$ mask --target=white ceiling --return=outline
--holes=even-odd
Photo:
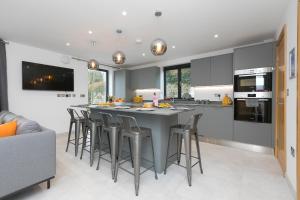
[[[122,51],[127,55],[126,66],[132,66],[178,58],[231,47],[273,38],[289,1],[287,0],[169,0],[0,0],[0,36],[4,39],[27,44],[87,59],[94,58],[103,63],[113,64],[111,56],[117,49]],[[150,54],[150,42],[157,38],[163,38],[168,44],[168,51],[164,56],[156,57]],[[153,13],[157,10],[163,11],[162,17],[156,18]],[[122,37],[114,32],[117,28],[123,29]],[[91,39],[97,41],[97,45],[93,48],[90,44]],[[134,43],[137,38],[142,38],[143,44]],[[121,14],[124,9],[128,12],[127,17]],[[215,39],[213,34],[219,34],[219,38]],[[93,34],[89,35],[87,30],[92,30]],[[68,41],[71,45],[69,47],[65,46]],[[141,53],[147,53],[144,58]],[[176,45],[175,50],[170,47]]]

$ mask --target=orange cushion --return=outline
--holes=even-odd
[[[0,138],[5,137],[12,136],[16,135],[17,122],[15,121],[10,121],[12,122],[8,122],[4,124],[1,124],[0,127]]]

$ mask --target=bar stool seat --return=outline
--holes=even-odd
[[[154,169],[155,179],[158,179],[157,175],[155,163],[155,159],[154,148],[153,143],[152,132],[150,128],[140,127],[138,125],[135,118],[130,116],[118,115],[117,114],[117,118],[120,124],[120,135],[119,150],[115,173],[115,176],[114,181],[117,182],[118,170],[120,166],[120,162],[122,159],[122,157],[123,141],[125,137],[129,138],[129,140],[133,140],[133,161],[134,173],[135,193],[137,197],[139,192],[140,174],[141,176],[140,168],[142,156],[141,157],[142,149],[141,151],[142,143],[141,145],[142,139],[142,138],[149,137],[151,142],[153,160],[151,168],[152,168]],[[126,171],[130,173],[128,170],[124,170]],[[149,168],[145,170],[149,170],[150,168]]]
[[[196,115],[192,115],[187,124],[179,124],[171,126],[170,129],[168,144],[167,150],[167,154],[165,167],[164,174],[166,174],[168,165],[168,162],[171,157],[177,154],[177,158],[178,166],[180,163],[180,159],[182,152],[181,153],[182,140],[184,140],[185,147],[186,165],[185,167],[187,171],[187,177],[189,186],[191,186],[192,172],[191,168],[197,164],[198,163],[199,163],[200,171],[203,175],[203,171],[202,164],[200,151],[199,140],[197,130],[197,125],[199,120],[202,116],[202,114],[194,114]],[[177,136],[177,153],[169,157],[169,153],[170,143],[172,140],[175,133]],[[191,153],[191,136],[194,136],[197,150],[197,157],[192,156]],[[192,166],[191,163],[191,159],[192,157],[198,159],[197,163]]]

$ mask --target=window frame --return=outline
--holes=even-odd
[[[107,84],[106,91],[106,101],[108,101],[109,93],[109,70],[97,68],[98,69],[92,69],[88,68],[88,70],[99,71],[106,72],[106,86]],[[89,100],[89,97],[88,98]]]
[[[170,70],[175,70],[175,68],[178,72],[178,84],[177,82],[178,90],[178,97],[173,99],[182,99],[182,95],[181,80],[182,76],[181,78],[181,71],[182,69],[191,68],[191,63],[187,63],[183,64],[171,66],[164,67],[164,94],[164,98],[168,97],[166,95],[166,72]]]

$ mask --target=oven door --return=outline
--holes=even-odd
[[[272,91],[272,72],[265,72],[267,73],[253,74],[244,74],[234,75],[234,91],[237,92],[263,92]]]
[[[234,118],[235,120],[244,121],[248,121],[262,123],[272,123],[272,99],[268,98],[258,98],[260,99],[254,98],[243,98],[245,99],[240,98],[236,98],[235,100],[234,98]]]

